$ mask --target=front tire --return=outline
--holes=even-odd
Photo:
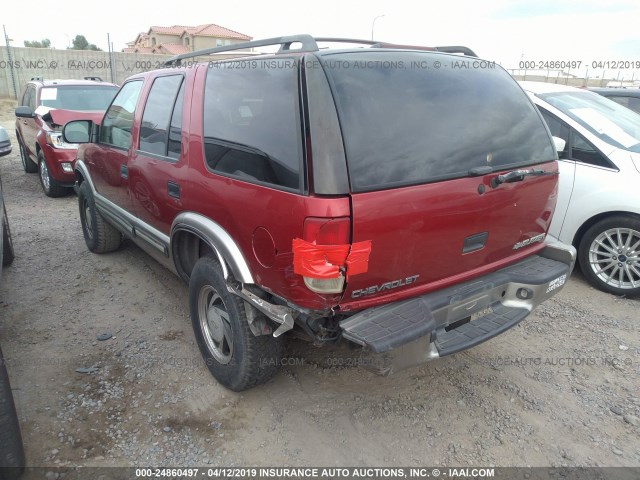
[[[6,211],[6,205],[3,205],[4,210],[3,213],[2,229],[3,241],[3,253],[2,262],[3,266],[7,266],[13,263],[15,257],[11,234]]]
[[[40,182],[45,195],[54,198],[65,196],[69,193],[69,189],[66,188],[59,185],[52,179],[42,151],[38,152],[38,165]]]
[[[24,171],[27,173],[34,173],[38,171],[38,167],[31,160],[28,156],[26,149],[20,140],[18,142],[21,159]]]
[[[605,219],[595,224],[587,230],[580,242],[578,256],[581,269],[587,280],[598,289],[620,296],[635,296],[640,295],[640,218],[622,215],[617,215]]]
[[[83,182],[80,186],[78,191],[79,211],[82,228],[86,245],[91,252],[98,253],[105,253],[116,250],[120,246],[122,239],[122,234],[117,229],[107,222],[97,210],[94,197],[90,187],[87,182]]]
[[[0,480],[10,480],[18,478],[24,470],[25,460],[22,439],[17,415],[4,359],[0,349]]]
[[[283,343],[282,337],[276,338],[268,335],[256,336],[251,332],[245,310],[244,302],[227,290],[226,283],[217,259],[211,256],[204,256],[198,260],[191,274],[189,286],[189,300],[191,319],[197,343],[209,370],[219,383],[233,391],[243,391],[268,381],[278,370],[278,360],[282,353]]]

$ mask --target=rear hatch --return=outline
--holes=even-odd
[[[555,205],[557,158],[550,135],[536,109],[515,81],[499,66],[467,57],[421,52],[375,51],[327,53],[321,56],[336,104],[343,136],[351,186],[352,218],[352,243],[372,240],[368,272],[349,277],[341,305],[342,310],[359,309],[422,293],[465,281],[519,260],[540,248]],[[550,174],[518,177],[512,182],[491,185],[499,174],[532,167]]]

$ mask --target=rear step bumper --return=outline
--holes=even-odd
[[[380,354],[398,349],[410,353],[417,361],[408,363],[415,364],[461,351],[479,344],[507,330],[522,321],[535,307],[561,290],[573,268],[576,256],[575,248],[561,243],[548,235],[545,248],[539,253],[510,266],[463,284],[427,294],[423,296],[362,311],[340,322],[344,338],[366,347],[375,353]],[[401,363],[408,366],[406,358]],[[416,349],[413,343],[421,345]]]

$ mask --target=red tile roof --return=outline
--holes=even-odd
[[[191,51],[185,46],[181,44],[175,43],[163,43],[158,46],[155,49],[156,52],[164,53],[168,53],[174,55],[187,53]]]
[[[215,24],[205,24],[194,27],[185,30],[190,34],[196,36],[206,36],[245,40],[252,40],[252,37]]]
[[[215,24],[204,24],[196,26],[188,26],[176,25],[164,27],[162,26],[151,26],[148,32],[149,35],[153,32],[160,34],[181,36],[186,33],[190,35],[199,36],[207,36],[225,38],[244,40],[251,40],[252,37]]]
[[[151,26],[148,32],[148,34],[153,32],[161,34],[174,35],[181,35],[185,29],[192,28],[192,27],[177,25],[167,27],[161,26]]]

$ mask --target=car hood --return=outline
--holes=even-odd
[[[52,124],[54,126],[62,126],[68,122],[74,120],[90,120],[96,123],[100,123],[105,113],[101,111],[82,111],[59,109],[49,109],[47,112],[42,114],[42,119],[47,122]]]

